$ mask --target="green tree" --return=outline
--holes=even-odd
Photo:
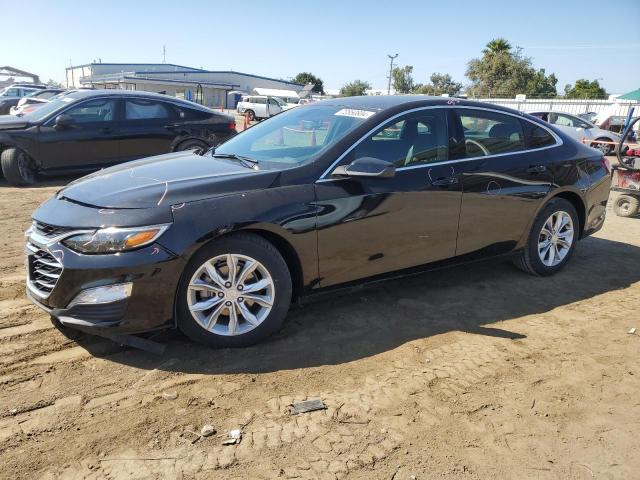
[[[324,87],[323,80],[309,72],[301,72],[294,77],[292,81],[299,84],[306,85],[310,83],[314,85],[312,91],[320,94],[324,94]]]
[[[46,83],[47,86],[53,88],[64,88],[62,84],[62,83],[56,81],[52,79],[49,79]]]
[[[430,77],[430,83],[416,87],[416,93],[419,93],[429,95],[438,95],[447,94],[451,96],[459,95],[463,87],[461,83],[454,82],[450,74],[443,74],[435,72]]]
[[[414,83],[412,75],[413,67],[408,65],[403,67],[397,67],[393,68],[392,73],[392,84],[394,89],[396,93],[404,94],[411,93],[414,89]]]
[[[513,49],[505,39],[495,39],[488,43],[481,58],[472,59],[468,64],[466,75],[472,83],[466,92],[472,97],[512,97],[518,94],[524,94],[535,97],[555,97],[557,93],[555,87],[557,83],[557,79],[553,73],[547,76],[544,69],[537,70],[533,68],[531,58],[523,56],[521,48],[517,47]]]
[[[510,52],[512,48],[511,44],[504,38],[497,38],[493,39],[487,44],[485,49],[481,52],[486,55],[497,54],[508,52]]]
[[[371,86],[368,82],[357,79],[342,86],[340,90],[340,94],[344,96],[360,96],[365,95],[366,90],[371,89]]]
[[[565,98],[586,99],[607,99],[607,91],[599,84],[598,80],[591,81],[584,79],[577,80],[573,86],[569,84],[565,86]]]

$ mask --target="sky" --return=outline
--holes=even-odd
[[[366,80],[375,88],[386,89],[389,64],[388,54],[398,54],[397,65],[413,65],[414,81],[425,84],[432,72],[450,73],[456,81],[467,84],[466,65],[470,59],[480,56],[484,45],[493,38],[503,37],[533,59],[534,66],[557,74],[559,91],[577,79],[598,79],[609,93],[623,93],[640,87],[640,0],[593,1],[589,0],[537,0],[533,2],[502,1],[433,0],[388,2],[355,0],[295,1],[138,0],[97,2],[30,0],[29,7],[16,8],[16,0],[0,0],[3,23],[0,45],[0,63],[38,74],[43,79],[65,80],[65,67],[95,61],[122,63],[162,63],[163,44],[166,48],[166,62],[214,70],[233,70],[276,78],[289,78],[308,70],[323,79],[327,88],[337,88],[354,79]]]

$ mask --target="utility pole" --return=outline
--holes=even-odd
[[[166,45],[163,45],[163,63],[166,63]]]
[[[394,54],[393,56],[389,54],[387,55],[390,60],[390,67],[388,81],[388,95],[390,95],[391,83],[392,79],[393,65],[394,59],[398,57],[398,53]]]

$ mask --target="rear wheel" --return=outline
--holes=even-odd
[[[201,140],[195,139],[189,139],[191,140],[186,140],[182,142],[176,147],[176,151],[184,151],[191,150],[196,153],[200,154],[204,152],[209,148],[208,144]]]
[[[531,229],[527,243],[516,262],[516,266],[529,274],[543,276],[552,275],[564,267],[573,253],[579,235],[580,225],[576,210],[570,202],[561,198],[555,198],[548,202],[538,214]]]
[[[17,148],[8,148],[3,151],[0,157],[0,161],[4,176],[9,184],[17,186],[23,186],[32,185],[36,180],[35,166],[32,158],[28,156],[25,152]]]
[[[256,119],[255,112],[252,110],[246,110],[245,113],[248,117],[250,121],[254,121]]]
[[[603,155],[607,156],[608,155],[613,151],[614,146],[609,143],[603,143],[606,142],[611,142],[611,140],[607,138],[602,137],[602,138],[595,139],[598,141],[593,143],[592,142],[591,146],[601,151]]]
[[[291,277],[286,263],[276,248],[270,243],[257,235],[246,233],[237,233],[216,240],[199,251],[190,261],[183,275],[177,297],[178,326],[190,339],[215,347],[243,347],[262,341],[281,327],[290,306],[292,290]]]
[[[640,207],[640,200],[636,197],[628,195],[620,195],[615,201],[614,206],[614,210],[617,215],[623,217],[632,217],[639,213]]]

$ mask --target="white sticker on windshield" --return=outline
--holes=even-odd
[[[356,109],[342,109],[337,112],[333,115],[340,116],[346,116],[365,119],[370,117],[376,113],[376,112],[369,111]]]

